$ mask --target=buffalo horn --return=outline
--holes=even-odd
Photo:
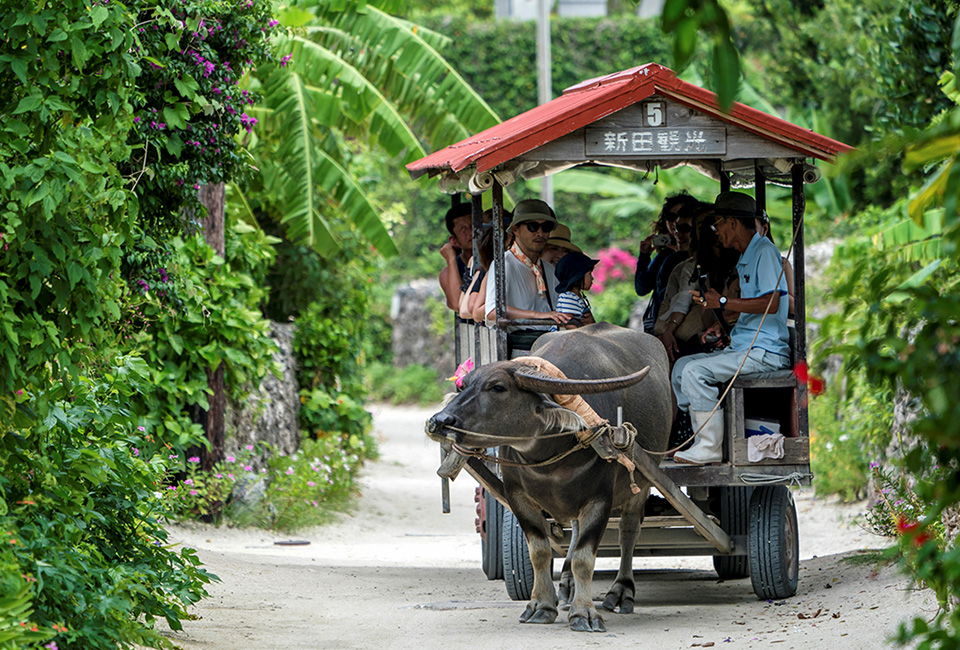
[[[518,370],[515,374],[516,381],[524,389],[547,394],[553,394],[580,395],[613,391],[623,389],[638,383],[649,373],[650,367],[648,366],[627,376],[601,379],[563,379],[546,376],[529,370]]]

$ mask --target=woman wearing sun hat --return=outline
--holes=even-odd
[[[571,230],[565,225],[558,223],[557,228],[553,231],[541,256],[542,259],[556,266],[560,259],[570,252],[582,252],[580,248],[571,242]]]

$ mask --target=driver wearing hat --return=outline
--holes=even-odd
[[[674,454],[676,462],[700,465],[722,461],[723,410],[718,407],[719,385],[732,379],[743,362],[741,373],[748,374],[779,370],[789,366],[790,354],[787,324],[787,286],[780,254],[773,242],[757,233],[754,221],[757,215],[754,198],[740,192],[722,192],[714,203],[715,222],[712,226],[723,246],[740,252],[737,269],[740,280],[740,298],[722,296],[712,288],[704,295],[692,290],[693,298],[706,308],[737,311],[740,315],[731,333],[730,346],[725,349],[681,357],[672,370],[672,382],[679,409],[690,412],[695,429],[699,432],[692,447]],[[703,335],[720,333],[709,330]]]

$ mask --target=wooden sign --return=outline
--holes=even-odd
[[[585,128],[585,152],[587,156],[594,157],[608,156],[617,157],[636,155],[722,155],[726,153],[726,131],[722,128],[707,128],[692,126],[671,128],[649,128],[645,129],[627,128]]]

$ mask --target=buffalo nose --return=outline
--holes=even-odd
[[[449,426],[457,426],[458,420],[454,415],[444,412],[440,412],[429,418],[426,424],[426,432],[432,434],[438,434],[442,433],[443,429]]]

